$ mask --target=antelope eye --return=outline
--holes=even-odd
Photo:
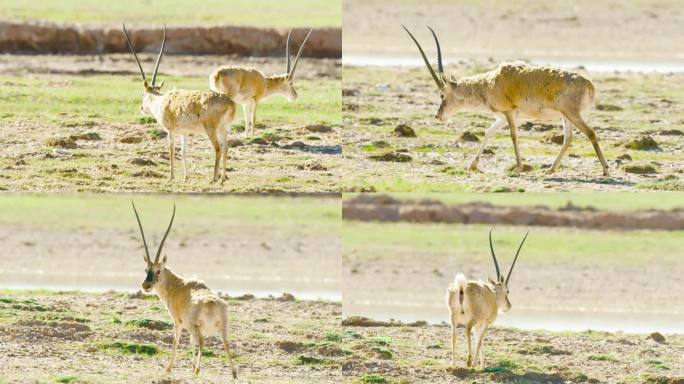
[[[156,275],[159,275],[160,273],[160,271],[158,271],[157,270]]]

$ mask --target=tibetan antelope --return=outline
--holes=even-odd
[[[581,112],[594,104],[595,88],[590,80],[576,73],[551,67],[532,66],[520,61],[502,63],[494,70],[477,75],[448,80],[445,78],[439,42],[434,31],[429,27],[437,46],[438,72],[435,72],[417,40],[406,27],[402,26],[416,44],[425,63],[440,92],[441,104],[435,117],[441,121],[445,121],[458,110],[479,110],[491,112],[496,119],[486,131],[478,152],[470,164],[469,169],[475,171],[487,141],[498,129],[509,126],[516,159],[516,168],[518,172],[522,171],[523,165],[518,146],[516,118],[527,120],[531,119],[544,120],[560,117],[563,128],[564,138],[561,149],[552,166],[546,171],[550,174],[556,171],[572,140],[572,124],[589,138],[602,166],[604,175],[609,177],[609,168],[600,148],[595,131],[587,125],[581,116]]]
[[[228,155],[227,140],[235,113],[235,103],[226,95],[211,91],[173,90],[163,93],[161,89],[165,82],[156,85],[156,80],[166,41],[166,26],[164,26],[164,33],[161,48],[155,65],[151,83],[147,81],[146,77],[124,24],[123,29],[128,45],[136,61],[143,79],[143,92],[141,114],[153,116],[157,121],[168,133],[168,141],[170,168],[170,180],[174,179],[175,138],[178,134],[181,139],[181,152],[184,174],[184,181],[187,181],[187,166],[186,161],[188,134],[199,133],[205,133],[209,138],[215,150],[215,157],[213,181],[218,181],[220,161],[222,163],[221,182],[225,181],[226,159]]]
[[[167,258],[166,254],[159,260],[166,239],[172,226],[175,215],[175,203],[169,225],[159,245],[154,261],[151,260],[142,225],[134,203],[132,203],[145,251],[144,259],[146,264],[146,277],[142,284],[144,292],[155,292],[159,298],[166,306],[170,315],[174,322],[174,335],[172,353],[169,364],[166,369],[167,372],[171,371],[175,363],[176,353],[182,330],[186,329],[190,332],[193,349],[193,363],[194,373],[198,374],[200,370],[200,359],[204,345],[204,337],[220,335],[230,366],[233,379],[237,377],[227,339],[228,327],[228,319],[227,304],[215,293],[208,288],[204,282],[179,276],[166,266]]]
[[[245,134],[254,134],[256,119],[257,104],[271,95],[283,95],[291,102],[295,101],[298,96],[293,84],[294,74],[303,49],[313,29],[311,28],[302,43],[293,64],[291,66],[290,47],[291,28],[288,34],[286,44],[286,73],[266,76],[259,70],[252,68],[244,68],[232,66],[223,66],[216,69],[209,77],[209,86],[211,90],[225,94],[238,103],[242,104],[245,122]]]
[[[452,333],[451,338],[452,343],[451,366],[455,365],[456,334],[456,328],[458,324],[464,324],[465,328],[468,350],[466,363],[469,368],[474,365],[474,358],[480,357],[480,366],[484,366],[484,359],[482,354],[481,347],[487,329],[496,319],[498,310],[506,312],[512,307],[508,298],[510,277],[521,249],[529,232],[525,236],[519,246],[512,264],[505,279],[501,274],[492,243],[491,228],[489,234],[490,253],[493,259],[496,271],[496,281],[489,278],[487,283],[477,280],[467,280],[463,274],[456,275],[454,282],[450,284],[447,290],[447,305],[449,309]],[[474,328],[477,339],[474,356],[471,352],[471,331]]]

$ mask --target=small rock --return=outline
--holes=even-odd
[[[597,110],[602,111],[621,111],[624,109],[621,107],[616,105],[608,104],[597,104],[596,107]]]
[[[342,96],[351,96],[356,97],[354,96],[358,96],[362,93],[357,89],[343,89],[342,92]]]
[[[416,137],[416,134],[414,130],[409,126],[405,124],[398,124],[393,131],[394,135],[400,137]]]
[[[244,144],[241,140],[237,139],[229,139],[227,143],[229,148],[233,148],[243,146]]]
[[[659,131],[659,135],[668,136],[683,136],[684,134],[684,133],[682,130],[676,129],[671,129],[669,130],[664,130],[660,132]]]
[[[658,173],[657,169],[653,165],[649,164],[629,164],[622,167],[623,171],[627,173],[640,174],[654,174]]]
[[[139,143],[143,141],[143,137],[141,135],[135,134],[131,134],[123,136],[119,140],[119,142],[127,144],[134,144]]]
[[[305,126],[305,129],[311,132],[320,133],[324,133],[331,132],[333,131],[332,127],[322,124],[311,124],[313,125],[309,125]]]
[[[75,135],[71,135],[70,138],[75,141],[77,140],[94,141],[98,140],[102,140],[101,136],[96,132],[86,132],[84,133],[80,133]]]
[[[616,158],[619,160],[626,161],[631,161],[632,159],[632,158],[629,154],[625,153],[625,154],[620,155]]]
[[[488,155],[493,155],[495,154],[494,150],[487,148],[485,149],[484,149],[482,153]]]
[[[465,142],[479,142],[480,140],[476,135],[469,131],[465,131],[460,135],[460,139]]]
[[[660,149],[657,142],[650,136],[646,135],[628,142],[625,145],[626,148],[637,150],[656,150]]]
[[[268,145],[268,143],[264,138],[258,137],[253,139],[249,142],[252,144],[263,145]]]
[[[46,144],[53,147],[58,147],[68,149],[73,149],[77,148],[77,145],[75,141],[70,137],[59,137],[55,138],[50,138],[46,140]]]
[[[647,338],[655,341],[661,344],[665,343],[666,341],[665,337],[660,333],[658,332],[652,332]]]
[[[282,296],[277,299],[277,301],[284,302],[293,302],[296,300],[294,296],[291,294],[287,293],[283,293]]]
[[[564,140],[564,135],[562,134],[552,134],[546,138],[546,141],[549,142],[559,145],[562,145]]]
[[[133,158],[129,160],[129,164],[130,163],[134,165],[147,166],[153,166],[157,164],[153,161],[149,159],[141,158]]]

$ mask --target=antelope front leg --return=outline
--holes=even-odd
[[[166,372],[170,372],[175,365],[175,361],[177,348],[182,331],[182,327],[176,323],[174,327],[174,331],[175,331],[173,342],[172,353],[170,361],[166,369]]]
[[[489,326],[485,325],[482,328],[477,331],[478,339],[476,346],[475,353],[475,358],[480,357],[480,368],[483,368],[484,364],[484,359],[481,350],[481,345],[484,338],[484,336],[488,327]]]
[[[255,124],[256,119],[257,103],[256,101],[253,101],[251,105],[251,123],[252,135],[254,135],[255,131],[256,127],[255,129],[256,122]]]
[[[471,335],[472,325],[470,324],[466,324],[466,335],[468,350],[467,360],[466,363],[467,367],[471,367],[472,365],[473,360],[471,352]]]
[[[244,116],[244,120],[245,122],[243,136],[247,137],[249,134],[249,127],[250,115],[248,111],[248,105],[246,104],[242,104],[242,107]]]
[[[181,153],[183,165],[184,178],[183,181],[186,182],[188,177],[187,166],[186,158],[187,152],[187,148],[188,136],[186,135],[181,135]]]
[[[173,180],[174,178],[174,168],[175,148],[175,144],[174,135],[169,132],[168,137],[169,156],[170,166],[170,179],[168,180]]]
[[[477,154],[472,161],[469,167],[469,171],[476,171],[477,167],[480,157],[484,150],[487,142],[490,137],[499,129],[506,125],[506,119],[498,116],[496,121],[485,131],[485,135],[479,149]]]
[[[523,163],[520,154],[518,146],[517,129],[512,112],[506,112],[505,115],[507,121],[510,129],[511,137],[513,143],[516,160],[516,169],[519,173],[523,171]]]

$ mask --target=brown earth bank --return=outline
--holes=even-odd
[[[191,370],[189,337],[187,331],[182,334],[175,368],[169,373],[163,373],[170,357],[173,335],[172,324],[164,305],[153,296],[110,292],[105,294],[13,292],[0,294],[0,381],[10,383],[58,382],[67,383],[202,383],[229,382],[230,369],[219,340],[213,337],[207,339],[200,376],[194,378]],[[229,340],[239,379],[230,382],[243,383],[298,383],[305,382],[338,383],[342,380],[340,368],[343,353],[339,346],[340,303],[318,301],[300,301],[288,294],[266,299],[255,299],[250,295],[227,298],[229,314]]]
[[[428,326],[420,325],[403,326],[397,322],[368,327],[361,326],[347,319],[348,326],[344,326],[345,334],[360,340],[354,354],[346,359],[342,367],[346,382],[353,383],[577,383],[661,383],[665,384],[684,383],[684,362],[681,357],[684,350],[684,337],[680,335],[637,335],[603,332],[557,333],[542,331],[530,331],[493,327],[488,330],[483,346],[485,363],[483,368],[467,368],[465,362],[467,350],[463,328],[457,329],[456,363],[454,367],[449,366],[451,350],[450,328],[444,324]]]
[[[564,227],[575,227],[587,229],[633,229],[678,230],[684,229],[684,209],[661,210],[655,209],[618,212],[597,209],[592,207],[580,207],[573,205],[571,201],[564,207],[553,209],[545,206],[523,207],[510,207],[481,202],[451,205],[433,199],[411,200],[399,200],[387,195],[367,195],[363,194],[343,202],[343,219],[350,220],[390,222],[421,222],[478,224],[495,224]]]
[[[89,26],[43,22],[26,22],[0,21],[0,53],[50,53],[73,54],[118,53],[128,52],[128,48],[120,26]],[[170,54],[236,54],[242,56],[272,56],[281,55],[285,50],[288,29],[282,29],[216,25],[207,27],[191,26],[169,26],[167,33],[168,40],[165,51]],[[329,58],[341,58],[342,54],[341,28],[315,28],[301,54],[306,57]],[[140,28],[129,26],[132,41],[138,50],[145,52],[158,51],[163,31],[160,27],[147,26]],[[298,47],[308,31],[304,28],[295,28],[292,33],[293,47]]]

